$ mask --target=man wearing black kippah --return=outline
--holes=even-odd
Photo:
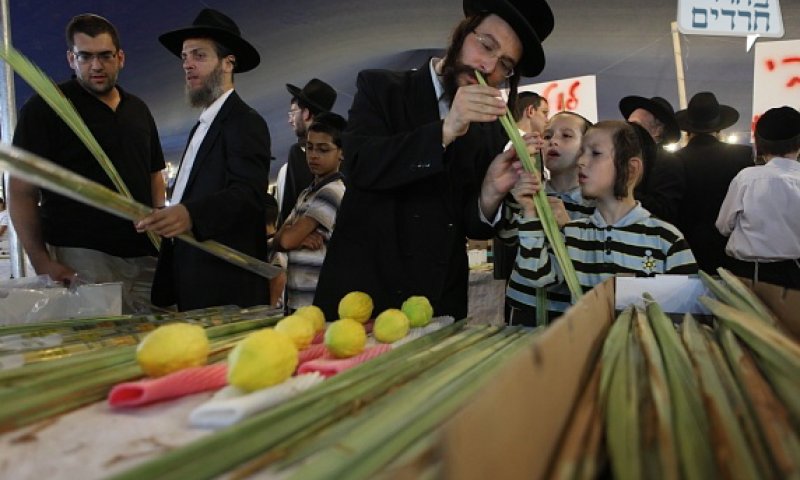
[[[759,154],[763,156],[767,162],[765,166],[750,167],[741,171],[732,181],[716,222],[716,226],[723,235],[730,236],[725,251],[731,258],[728,267],[737,275],[800,290],[800,217],[797,213],[797,207],[800,203],[800,163],[797,158],[800,151],[800,112],[793,108],[785,106],[768,110],[758,121],[755,131],[756,146]]]

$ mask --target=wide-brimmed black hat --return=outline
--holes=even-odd
[[[788,106],[769,109],[759,119],[756,125],[755,130],[756,136],[764,140],[773,141],[779,141],[792,140],[800,135],[800,112],[797,110]]]
[[[619,105],[620,111],[625,119],[627,120],[634,111],[641,108],[649,112],[664,125],[663,143],[673,143],[678,141],[681,135],[681,131],[675,117],[675,113],[673,107],[666,99],[657,96],[648,99],[640,96],[626,96],[620,100]]]
[[[180,58],[184,41],[188,38],[210,38],[218,42],[229,50],[236,58],[234,72],[239,73],[251,70],[260,64],[260,56],[255,47],[241,37],[240,30],[233,20],[217,10],[206,8],[198,14],[191,26],[168,32],[159,36],[159,41],[172,53]]]
[[[676,119],[681,129],[688,132],[697,133],[707,133],[720,131],[736,123],[739,118],[739,114],[737,110],[727,105],[720,105],[713,92],[701,92],[694,95],[691,99],[687,109],[676,112]]]
[[[551,9],[545,0],[463,0],[463,8],[465,15],[469,16],[486,12],[498,15],[510,25],[519,38],[523,47],[522,57],[515,68],[522,76],[533,77],[539,74],[545,66],[545,57],[541,43],[552,31],[554,27],[554,19]]]
[[[308,106],[312,113],[316,115],[322,112],[327,112],[331,110],[337,98],[337,93],[333,87],[321,80],[313,78],[301,89],[294,85],[290,84],[286,84],[287,89],[293,97],[298,99]]]

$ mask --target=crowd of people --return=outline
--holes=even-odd
[[[736,123],[739,114],[707,91],[694,94],[686,109],[676,112],[665,98],[629,96],[618,102],[622,120],[591,122],[573,111],[550,114],[553,107],[535,92],[518,92],[521,77],[536,77],[545,66],[544,43],[556,24],[546,0],[463,0],[464,18],[455,27],[445,53],[409,71],[364,70],[358,76],[348,119],[331,112],[338,92],[315,77],[302,88],[289,84],[289,123],[298,138],[278,176],[277,199],[268,196],[271,138],[267,123],[235,92],[234,75],[257,68],[261,57],[231,18],[216,10],[204,8],[189,26],[164,33],[158,40],[183,62],[187,103],[202,110],[189,136],[174,183],[166,186],[161,171],[165,167],[155,122],[146,105],[116,82],[125,59],[115,27],[106,19],[89,13],[74,17],[66,28],[67,59],[75,78],[59,85],[89,126],[136,200],[152,207],[152,212],[133,224],[13,177],[8,197],[12,223],[36,271],[68,284],[77,277],[92,282],[121,281],[127,311],[172,306],[185,310],[218,305],[284,305],[288,312],[313,303],[335,320],[339,300],[352,290],[370,293],[377,311],[395,307],[414,294],[428,297],[437,315],[467,316],[468,268],[465,239],[495,239],[495,274],[506,282],[506,318],[509,323],[533,325],[560,315],[572,302],[532,198],[544,190],[572,259],[581,288],[588,289],[614,274],[689,274],[726,267],[741,275],[800,290],[800,221],[790,210],[800,197],[800,112],[788,106],[767,111],[755,127],[756,149],[767,165],[756,166],[753,148],[720,142],[718,133]],[[14,143],[113,189],[113,185],[86,148],[41,98],[34,96],[21,108]],[[285,266],[287,274],[268,280],[174,238],[188,232],[199,240],[213,239],[253,257]],[[538,174],[524,170],[497,119],[510,109],[530,153],[540,160]],[[688,144],[674,154],[662,147],[680,140],[681,131],[687,132]],[[145,233],[149,232],[162,238],[159,251]]]

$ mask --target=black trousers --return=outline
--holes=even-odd
[[[789,260],[774,262],[752,262],[735,259],[728,257],[728,261],[726,267],[733,273],[738,276],[785,287],[791,289],[800,290],[800,265],[794,260]]]

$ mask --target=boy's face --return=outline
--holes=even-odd
[[[333,141],[332,137],[328,134],[314,131],[309,131],[307,136],[306,151],[306,155],[309,168],[315,178],[322,178],[333,172],[338,171],[340,163],[343,158],[343,152]]]
[[[586,198],[595,198],[599,199],[614,197],[614,186],[616,175],[614,163],[614,148],[611,130],[590,128],[583,138],[581,150],[578,159],[578,180],[581,187],[582,195]]]
[[[544,145],[543,149],[545,166],[555,175],[575,168],[580,151],[582,135],[581,127],[583,122],[573,115],[561,114],[554,117],[546,126],[543,133]]]

